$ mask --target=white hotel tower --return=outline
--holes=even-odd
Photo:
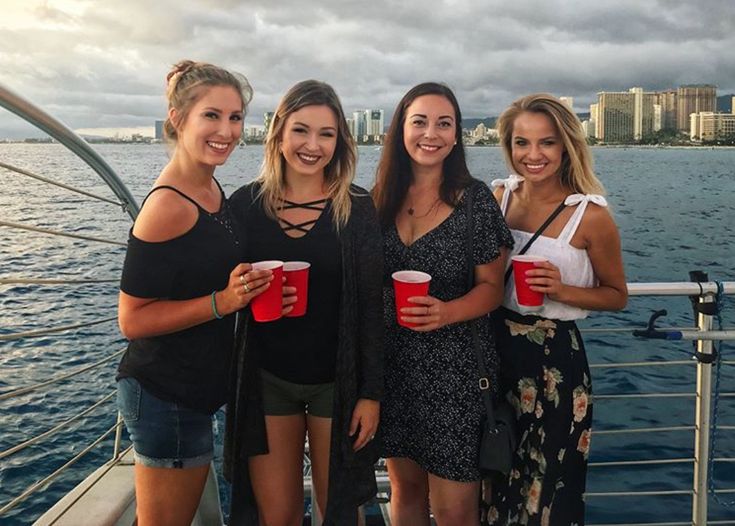
[[[378,141],[383,134],[384,124],[384,110],[366,109],[353,112],[352,119],[348,119],[348,124],[353,135],[357,142],[361,143],[373,141]]]

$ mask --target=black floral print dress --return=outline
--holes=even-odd
[[[500,380],[502,393],[516,409],[520,438],[510,475],[504,484],[493,484],[489,495],[483,495],[488,504],[483,522],[495,526],[518,525],[545,526],[583,526],[585,510],[584,497],[587,464],[590,446],[592,415],[592,390],[590,372],[583,342],[574,320],[584,318],[588,311],[546,299],[541,315],[518,313],[514,292],[510,283],[505,292],[504,306],[492,314],[500,363]],[[571,241],[589,202],[606,207],[606,201],[600,196],[573,194],[564,199],[566,206],[578,206],[557,238],[537,237],[527,253],[546,256],[560,268],[565,283],[583,287],[593,287],[597,281],[586,251],[573,247]],[[512,174],[509,179],[493,181],[493,186],[504,185],[506,190],[501,198],[501,211],[506,212],[514,191],[524,179]],[[517,244],[513,252],[519,251],[533,234],[511,229]]]
[[[424,334],[397,325],[391,274],[399,270],[417,270],[429,273],[432,277],[429,294],[443,301],[455,299],[467,293],[465,252],[466,212],[463,198],[446,220],[409,246],[403,245],[394,224],[384,230],[384,308],[386,327],[386,385],[381,417],[385,457],[402,457],[411,459],[433,475],[456,481],[479,481],[478,457],[481,422],[484,410],[479,391],[477,366],[469,323],[457,323]],[[513,247],[513,240],[489,188],[483,183],[476,182],[474,190],[473,213],[474,222],[473,265],[485,264],[499,258],[501,246]],[[478,324],[479,337],[486,352],[486,365],[491,374],[497,373],[497,361],[489,320],[485,315]]]
[[[574,322],[547,319],[531,315],[523,315],[502,307],[494,318],[497,343],[501,360],[501,388],[516,410],[519,424],[520,442],[507,485],[494,486],[486,522],[493,525],[580,526],[584,524],[584,491],[591,432],[592,408],[590,373],[582,340]]]

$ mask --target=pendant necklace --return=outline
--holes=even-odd
[[[439,196],[431,205],[428,209],[426,213],[419,215],[415,215],[415,208],[410,204],[407,210],[408,215],[418,219],[423,218],[429,215],[434,209],[440,201],[441,199]]]

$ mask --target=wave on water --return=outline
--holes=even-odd
[[[620,228],[627,280],[633,282],[687,281],[689,270],[706,270],[712,280],[735,281],[733,177],[735,150],[594,148],[597,171],[607,189],[611,210]],[[594,426],[588,492],[692,488],[692,464],[634,467],[599,467],[596,463],[615,460],[692,457],[693,433],[678,431],[624,435],[604,433],[621,429],[693,425],[694,398],[605,398],[609,395],[662,392],[694,393],[694,363],[673,366],[593,368]],[[97,279],[113,279],[110,283],[63,285],[0,285],[0,335],[116,317],[117,289],[125,247],[61,238],[0,227],[1,277]],[[131,220],[117,206],[91,201],[0,169],[0,214],[4,220],[125,242]],[[115,321],[21,341],[0,341],[0,394],[88,365],[123,349],[125,344]],[[690,360],[692,343],[633,339],[631,329],[645,326],[652,311],[666,307],[668,314],[658,325],[684,327],[694,324],[688,298],[632,297],[626,309],[616,313],[597,313],[580,323],[582,330],[613,326],[631,328],[626,333],[585,333],[585,345],[592,364],[666,360]],[[24,397],[0,401],[0,452],[53,426],[115,389],[116,360],[99,369]],[[0,461],[0,506],[57,467],[116,422],[113,399],[96,412],[43,443]],[[0,159],[103,196],[112,196],[105,183],[60,145],[0,144]],[[690,496],[587,498],[589,522],[687,521],[691,514]],[[140,203],[167,160],[165,145],[101,145],[96,147],[115,169]],[[20,526],[37,517],[112,453],[110,440],[56,482],[3,518],[3,525]],[[216,172],[227,195],[257,175],[262,157],[261,148],[249,147],[234,150],[231,160]],[[472,173],[486,182],[507,175],[500,148],[469,148],[466,152]],[[356,184],[371,188],[380,149],[360,148]],[[735,424],[735,397],[720,400],[720,423]],[[731,431],[719,441],[722,456],[735,457],[735,440]],[[735,391],[734,367],[723,367],[722,390]],[[732,518],[733,512],[710,502],[710,519]],[[721,469],[717,484],[735,486],[735,470]],[[733,326],[734,301],[726,300],[725,324]],[[734,344],[724,347],[732,360]],[[221,495],[227,501],[225,484]]]

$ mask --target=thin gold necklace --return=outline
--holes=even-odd
[[[411,204],[407,210],[407,214],[417,219],[426,217],[436,208],[438,203],[442,200],[439,196],[433,202],[425,213],[420,215],[415,215],[415,208]]]

